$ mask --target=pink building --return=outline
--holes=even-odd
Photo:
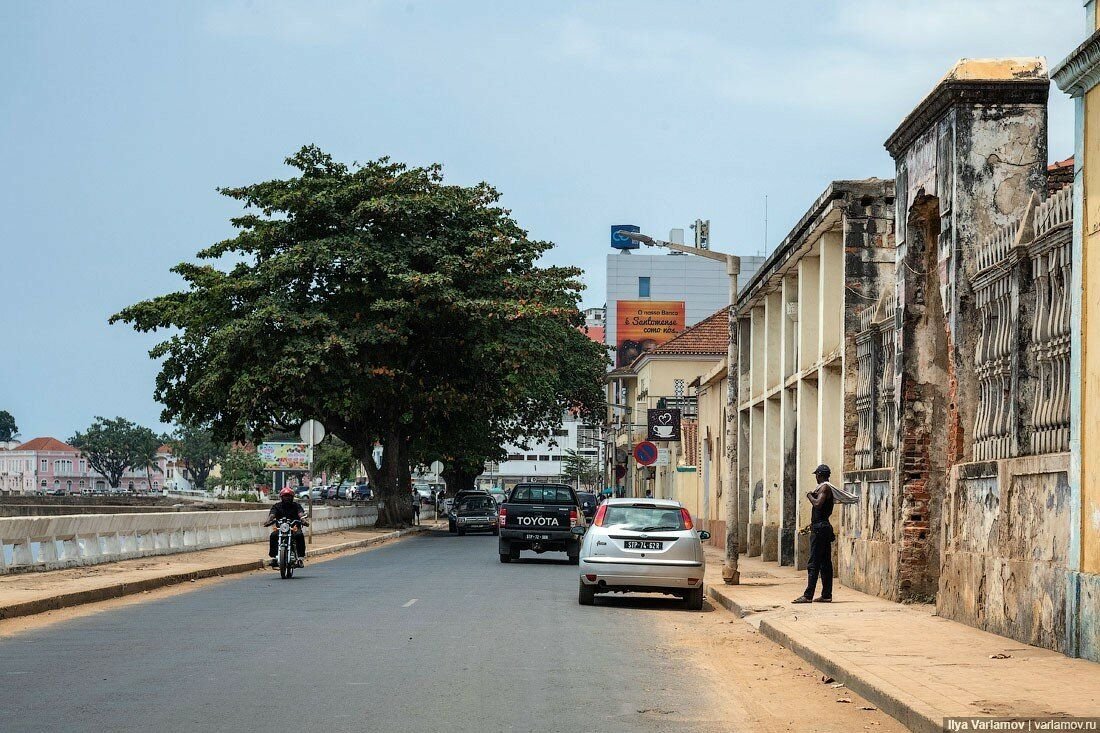
[[[39,437],[9,449],[0,450],[0,491],[29,494],[37,492],[62,491],[66,493],[80,493],[84,491],[106,491],[109,487],[108,479],[91,467],[78,449],[52,437]],[[191,488],[183,475],[183,471],[167,445],[158,450],[156,465],[152,466],[151,477],[146,469],[129,470],[124,474],[120,483],[120,489],[138,492],[148,491],[159,492],[163,488]],[[165,481],[170,474],[173,481]]]

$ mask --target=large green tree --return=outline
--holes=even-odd
[[[313,470],[314,474],[326,473],[332,476],[337,476],[344,480],[354,480],[358,474],[360,463],[360,458],[348,444],[333,435],[314,448]]]
[[[14,418],[11,413],[5,410],[0,410],[0,442],[12,441],[18,435],[19,431]]]
[[[122,477],[127,470],[144,469],[150,472],[150,482],[157,451],[162,442],[161,437],[152,430],[121,417],[110,419],[97,416],[91,426],[85,431],[76,433],[68,442],[75,447],[79,448],[91,467],[107,478],[109,485],[113,488],[119,487]]]
[[[243,446],[233,446],[227,452],[220,464],[220,475],[217,479],[218,485],[237,492],[253,491],[264,475],[264,464],[254,449]]]
[[[199,426],[177,425],[169,442],[174,454],[182,460],[194,487],[204,491],[208,479],[212,471],[227,454],[228,444],[215,438],[212,430],[207,426]]]
[[[186,280],[187,289],[134,305],[113,317],[143,331],[175,329],[150,355],[163,361],[155,389],[166,416],[186,422],[210,422],[219,438],[247,438],[310,417],[319,419],[359,457],[384,503],[379,525],[403,524],[412,518],[407,499],[411,465],[446,452],[456,459],[487,452],[479,437],[544,431],[568,407],[590,409],[599,399],[603,349],[579,336],[579,273],[575,268],[541,267],[535,263],[552,245],[531,239],[499,204],[499,193],[486,183],[468,187],[444,184],[440,167],[411,168],[384,159],[349,167],[311,146],[286,159],[299,175],[221,191],[248,208],[233,221],[240,233],[199,253],[205,264],[184,263],[173,269]],[[583,361],[584,384],[575,373],[562,374],[562,362]],[[370,459],[376,442],[383,447],[380,466]],[[578,354],[561,354],[561,347],[581,349]]]

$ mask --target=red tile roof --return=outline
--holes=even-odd
[[[59,451],[78,452],[78,449],[54,438],[50,437],[38,437],[27,442],[17,447],[16,450],[40,451]]]
[[[727,354],[729,328],[728,309],[722,308],[699,323],[685,330],[675,337],[647,353],[657,355],[690,355],[723,356]]]

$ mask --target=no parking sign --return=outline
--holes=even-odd
[[[635,459],[639,465],[646,466],[652,465],[657,461],[659,453],[655,444],[649,441],[641,441],[634,447],[633,454]]]

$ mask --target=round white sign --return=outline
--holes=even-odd
[[[444,469],[444,465],[439,461],[435,461],[431,464],[430,469],[432,473],[438,476]]]
[[[300,428],[300,436],[303,442],[311,446],[319,444],[326,435],[324,426],[319,421],[311,419],[302,424]]]

